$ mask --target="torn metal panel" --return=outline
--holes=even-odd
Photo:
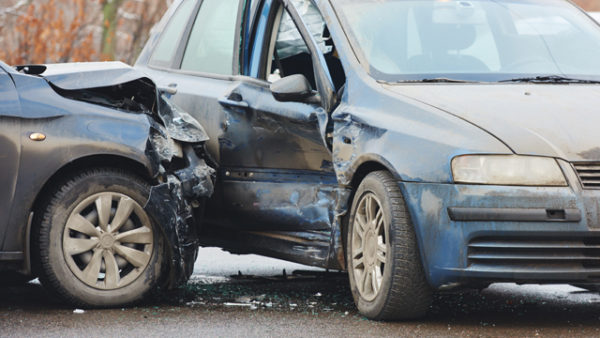
[[[159,105],[158,114],[165,127],[170,138],[179,142],[192,143],[200,143],[208,141],[209,137],[201,124],[189,114],[181,109],[164,94],[161,94],[159,100]]]
[[[306,230],[330,230],[334,217],[334,213],[338,188],[334,178],[331,174],[284,170],[263,170],[244,171],[231,169],[226,172],[219,188],[223,191],[225,203],[224,208],[229,211],[229,218],[240,224],[240,229],[251,230],[293,231]]]
[[[341,220],[347,211],[347,205],[350,191],[338,186],[334,176],[330,174],[280,170],[236,170],[230,169],[222,173],[223,178],[218,187],[222,192],[226,215],[215,221],[232,230],[221,235],[231,236],[233,232],[239,234],[240,242],[228,243],[225,247],[234,252],[243,249],[249,252],[261,252],[266,255],[321,267],[336,269],[340,269],[344,266],[339,257],[339,252],[343,252],[341,236],[342,231]],[[262,245],[270,242],[266,250]],[[252,234],[252,242],[246,235]],[[211,227],[209,232],[217,228]]]
[[[215,170],[208,166],[205,160],[200,157],[205,152],[204,143],[208,138],[202,126],[190,116],[175,106],[164,94],[160,98],[158,114],[163,124],[154,123],[151,128],[147,153],[154,159],[153,163],[159,166],[160,179],[163,183],[153,187],[145,209],[162,227],[171,248],[171,257],[170,286],[173,287],[186,282],[193,272],[193,265],[196,258],[198,246],[198,238],[197,229],[201,221],[196,210],[203,204],[206,199],[211,197],[214,191]],[[182,161],[186,164],[182,168],[178,163]]]
[[[230,167],[293,169],[307,170],[319,172],[332,172],[331,155],[326,145],[325,134],[329,118],[327,113],[322,109],[312,104],[298,103],[283,103],[275,100],[267,87],[251,82],[236,82],[229,93],[220,101],[225,110],[224,114],[226,119],[223,135],[219,138],[221,166],[225,168]]]
[[[186,282],[192,274],[199,243],[197,230],[200,220],[196,218],[197,214],[195,209],[199,207],[202,200],[211,196],[213,191],[213,171],[203,162],[199,162],[196,166],[181,171],[177,174],[168,175],[166,183],[152,187],[148,201],[144,209],[153,216],[157,224],[161,225],[171,250],[171,267],[169,283],[172,288]]]
[[[55,85],[54,83],[50,82],[53,89],[60,95],[66,98],[117,109],[125,112],[134,113],[145,113],[152,114],[157,110],[156,105],[156,92],[154,84],[148,78],[141,78],[125,83],[112,86],[97,87],[81,89],[64,89]]]
[[[197,209],[204,204],[204,200],[212,196],[214,189],[215,172],[204,160],[199,158],[193,146],[187,143],[182,150],[187,164],[185,168],[174,171],[161,170],[163,178],[167,182],[152,187],[148,202],[144,208],[162,228],[171,249],[171,267],[169,283],[172,288],[186,282],[192,274],[198,247],[198,237],[197,230],[201,221]],[[162,141],[158,143],[148,140],[153,145],[154,149],[163,147],[162,138],[157,138]],[[159,152],[173,154],[172,152],[159,150]]]
[[[321,232],[313,232],[250,232],[240,234],[248,241],[247,248],[253,252],[257,252],[266,255],[297,262],[303,264],[315,266],[326,266],[329,250],[329,232],[325,231]]]
[[[348,82],[342,103],[332,114],[333,126],[333,157],[338,179],[342,185],[349,185],[358,167],[367,162],[375,162],[388,169],[398,178],[407,181],[453,183],[450,164],[452,158],[460,154],[471,153],[510,154],[511,150],[506,145],[494,138],[490,134],[466,121],[457,118],[439,109],[406,97],[395,96],[386,90],[367,83],[363,83],[360,78],[348,77]],[[388,110],[393,107],[393,112]]]
[[[349,188],[340,188],[337,190],[336,205],[334,210],[335,216],[334,222],[332,224],[330,240],[330,250],[328,260],[328,268],[343,270],[346,269],[344,230],[344,222],[351,206],[351,198],[353,191]]]

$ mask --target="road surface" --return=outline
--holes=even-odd
[[[239,336],[338,336],[342,337],[383,336],[546,336],[552,335],[573,336],[600,336],[600,294],[565,285],[545,286],[518,286],[514,284],[495,284],[481,292],[467,291],[438,295],[427,317],[416,321],[389,323],[382,323],[366,320],[355,311],[347,285],[346,275],[255,256],[236,256],[227,254],[217,249],[203,249],[191,281],[187,286],[167,294],[154,295],[146,302],[135,307],[104,310],[75,309],[52,299],[38,283],[33,282],[21,287],[0,289],[0,337],[27,337],[31,336],[62,337],[82,336],[91,337],[123,336],[144,337]]]

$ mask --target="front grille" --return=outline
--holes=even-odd
[[[471,241],[468,246],[468,261],[470,265],[492,269],[502,266],[521,271],[587,271],[593,273],[600,273],[600,237],[590,238],[478,238]]]
[[[600,189],[600,163],[575,163],[573,164],[582,184],[585,189]]]

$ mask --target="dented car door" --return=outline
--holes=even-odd
[[[228,127],[221,139],[221,166],[225,174],[222,183],[225,208],[230,211],[229,215],[234,223],[242,225],[244,230],[298,231],[309,230],[330,230],[332,216],[329,211],[334,209],[335,195],[337,183],[333,170],[330,153],[326,146],[320,133],[319,115],[325,114],[317,104],[282,102],[276,101],[268,87],[248,81],[242,81],[221,102],[226,109]]]
[[[220,163],[223,176],[220,182],[224,206],[231,226],[242,232],[254,250],[283,252],[297,260],[308,264],[325,265],[332,261],[331,241],[337,226],[339,201],[345,198],[346,192],[338,186],[333,166],[331,152],[326,136],[328,126],[332,83],[323,74],[328,74],[318,46],[306,44],[305,39],[310,41],[310,33],[302,20],[293,21],[291,13],[298,15],[294,7],[287,10],[276,1],[261,8],[267,15],[262,15],[257,24],[272,28],[263,32],[259,29],[253,39],[254,45],[267,46],[250,54],[250,64],[260,66],[248,70],[249,77],[242,77],[220,101],[227,114],[226,128],[220,141],[221,149]],[[294,84],[294,79],[305,79],[312,87],[302,98],[276,97],[276,83],[283,80]],[[322,34],[326,26],[319,14],[317,24]],[[285,53],[286,58],[284,63],[278,58]],[[302,35],[296,26],[304,28]]]

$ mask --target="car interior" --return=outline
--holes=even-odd
[[[317,88],[312,60],[307,46],[288,13],[281,6],[274,20],[269,53],[266,70],[268,74],[266,80],[273,82],[290,75],[301,74],[307,78],[313,89]],[[335,89],[339,93],[346,81],[345,74],[341,62],[338,57],[336,49],[328,29],[324,20],[311,1],[299,1],[298,8],[314,38],[325,57]]]

